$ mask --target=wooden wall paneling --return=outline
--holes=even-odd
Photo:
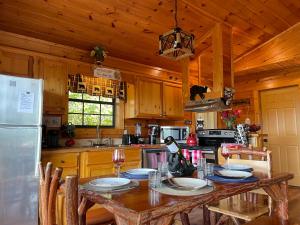
[[[0,31],[0,45],[1,49],[20,54],[27,54],[40,57],[44,57],[51,58],[57,60],[64,60],[72,64],[77,64],[80,62],[81,67],[89,67],[93,63],[93,59],[89,56],[90,52],[89,51],[76,48],[42,40],[25,36],[3,31]],[[124,77],[130,77],[133,75],[143,76],[151,78],[155,77],[159,79],[177,83],[181,83],[181,73],[174,71],[163,69],[158,67],[154,67],[126,60],[108,56],[103,65],[112,68],[120,69]]]
[[[0,71],[1,73],[15,75],[27,77],[31,77],[33,72],[33,64],[32,66],[33,61],[30,55],[22,54],[15,54],[15,53],[0,49]]]
[[[251,102],[249,114],[249,118],[256,123],[262,123],[261,112],[261,107],[259,97],[259,92],[265,90],[273,89],[295,85],[300,85],[300,69],[296,67],[294,68],[288,68],[284,70],[276,70],[254,74],[250,74],[246,76],[238,76],[235,83],[236,90],[236,94],[235,99],[247,97],[251,98]]]

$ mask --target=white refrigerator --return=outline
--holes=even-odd
[[[0,225],[38,225],[38,187],[39,183],[38,168],[38,162],[40,161],[41,141],[42,130],[41,125],[42,121],[43,81],[38,79],[23,78],[12,76],[0,75]]]

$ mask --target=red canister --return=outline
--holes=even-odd
[[[187,145],[190,146],[197,146],[197,141],[196,134],[194,133],[190,133],[187,139]]]

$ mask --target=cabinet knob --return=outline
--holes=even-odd
[[[65,163],[65,161],[63,160],[59,161],[62,163]]]

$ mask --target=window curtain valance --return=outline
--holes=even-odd
[[[104,78],[103,78],[88,76],[80,74],[73,75],[69,74],[68,77],[68,90],[75,93],[86,93],[93,96],[100,96],[114,98],[118,98],[124,100],[125,100],[126,96],[126,82]]]

